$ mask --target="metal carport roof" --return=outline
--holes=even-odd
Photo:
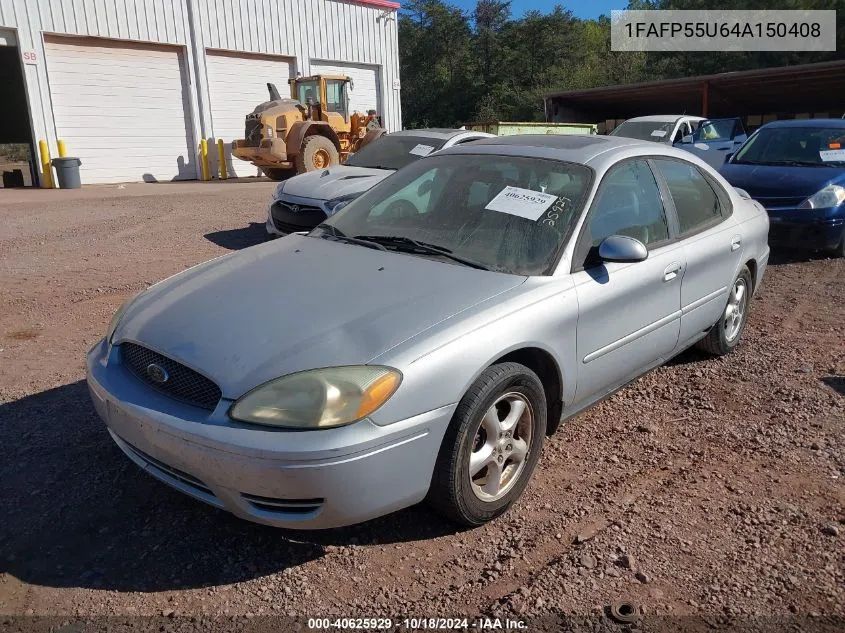
[[[759,69],[715,74],[553,93],[545,96],[547,118],[556,121],[591,122],[652,114],[681,113],[713,117],[768,113],[805,113],[829,111],[842,111],[845,107],[845,59],[830,62]]]

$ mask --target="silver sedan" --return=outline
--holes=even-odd
[[[397,171],[307,235],[294,235],[212,260],[158,283],[121,306],[104,337],[87,355],[87,375],[93,402],[117,445],[142,469],[180,491],[251,521],[292,528],[325,528],[363,521],[425,500],[454,521],[476,526],[503,514],[523,492],[540,457],[544,439],[562,422],[693,344],[719,356],[737,347],[769,257],[766,211],[690,153],[652,143],[598,136],[511,136],[444,150]]]

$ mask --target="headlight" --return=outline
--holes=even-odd
[[[845,201],[845,187],[837,185],[828,185],[800,204],[799,208],[805,209],[828,208],[834,207]]]
[[[284,186],[284,182],[277,185],[273,192],[271,196],[271,203],[275,202],[281,198],[283,191]]]
[[[325,210],[329,216],[336,214],[339,211],[360,195],[358,192],[354,194],[350,194],[327,201],[324,205]]]
[[[345,425],[362,419],[374,412],[394,394],[401,381],[401,373],[394,369],[381,366],[346,366],[311,370],[285,376],[255,388],[236,402],[230,410],[230,417],[240,421],[287,428],[306,429],[330,428]]]
[[[124,301],[111,318],[106,335],[108,343],[110,344],[115,331],[128,308],[143,291],[141,291]]]

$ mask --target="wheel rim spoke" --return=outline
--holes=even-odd
[[[514,399],[509,402],[511,408],[507,416],[500,424],[501,429],[506,432],[512,430],[517,424],[526,410],[526,404],[522,399],[518,400]]]
[[[489,408],[482,420],[482,426],[487,434],[488,438],[496,439],[501,431],[501,424],[495,404]]]
[[[524,462],[528,452],[528,444],[523,439],[519,438],[513,440],[513,449],[510,456],[513,461],[518,464]]]
[[[494,460],[489,462],[486,473],[486,480],[481,489],[488,495],[495,496],[501,492],[502,477],[503,471],[501,465],[496,461]]]
[[[495,462],[495,458],[493,454],[493,446],[489,443],[484,445],[481,449],[472,453],[470,457],[470,476],[474,477],[480,473],[491,461]]]

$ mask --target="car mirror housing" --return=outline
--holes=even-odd
[[[642,242],[632,237],[620,235],[613,235],[606,238],[600,243],[598,252],[599,256],[603,261],[612,262],[638,262],[647,259],[648,255],[648,249]]]
[[[693,136],[691,135],[686,135],[682,137],[681,142],[685,144],[689,144],[693,142]]]

